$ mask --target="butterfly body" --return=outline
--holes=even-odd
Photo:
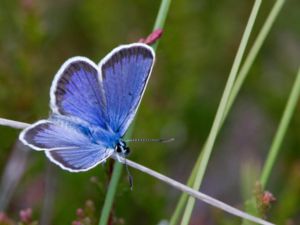
[[[130,150],[125,141],[123,141],[121,136],[120,135],[120,134],[113,132],[110,128],[109,130],[105,130],[91,124],[84,124],[84,121],[81,121],[77,119],[70,120],[70,118],[61,116],[59,115],[55,115],[57,116],[52,116],[52,120],[56,122],[56,123],[60,123],[65,125],[68,126],[72,126],[72,129],[77,129],[90,139],[90,142],[96,145],[98,144],[100,148],[103,146],[108,149],[114,149],[115,153],[122,155],[124,157],[128,156],[130,152]]]
[[[129,150],[122,138],[130,125],[135,115],[139,105],[151,72],[154,61],[154,53],[152,49],[145,44],[135,43],[137,44],[124,45],[116,48],[110,53],[97,65],[90,60],[84,57],[74,57],[66,61],[55,76],[50,91],[50,106],[52,113],[48,119],[38,121],[21,132],[20,136],[20,140],[25,144],[36,150],[41,150],[45,151],[47,157],[53,162],[62,168],[72,172],[85,171],[94,167],[105,160],[113,154],[118,154],[124,157],[129,154]]]

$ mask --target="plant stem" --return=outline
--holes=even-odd
[[[218,200],[211,197],[207,195],[197,191],[189,187],[170,178],[157,172],[146,167],[136,163],[130,160],[114,156],[112,157],[116,160],[120,160],[120,162],[124,164],[126,163],[127,165],[139,170],[152,176],[174,187],[179,190],[180,190],[190,195],[211,205],[221,209],[229,213],[256,223],[270,225],[273,224],[264,220],[243,212]]]
[[[224,90],[217,112],[210,132],[206,143],[203,150],[203,155],[196,177],[193,187],[196,191],[199,189],[203,179],[204,174],[206,170],[215,141],[218,134],[221,126],[223,122],[227,104],[230,94],[236,78],[245,49],[247,44],[255,21],[261,4],[261,0],[256,0],[252,10],[245,30],[237,53]],[[189,223],[191,215],[195,201],[195,199],[190,197],[186,206],[184,214],[180,225],[186,225]]]
[[[187,201],[188,197],[189,196],[185,193],[182,193],[182,194],[180,197],[179,201],[176,206],[174,213],[173,213],[169,223],[169,225],[175,225],[177,224],[181,214]],[[200,165],[201,161],[201,153],[197,160],[190,176],[187,183],[187,186],[191,187],[193,184],[196,176],[197,170],[197,169]]]
[[[236,98],[243,84],[256,57],[272,27],[285,1],[286,0],[277,0],[271,10],[257,37],[255,40],[253,45],[250,50],[243,64],[233,87],[226,107],[226,111],[224,115],[224,119],[226,117],[232,106],[232,105]]]
[[[23,129],[29,126],[31,124],[16,121],[2,118],[0,118],[0,125],[5,126],[6,126],[18,129]]]
[[[299,98],[300,92],[300,67],[296,78],[296,79],[293,86],[286,106],[282,117],[279,126],[272,142],[272,144],[268,154],[266,162],[264,165],[261,176],[260,181],[263,188],[265,187],[269,177],[270,177],[271,172],[277,158],[279,151],[281,145],[291,119],[296,107]]]
[[[166,19],[169,9],[171,2],[171,0],[162,0],[160,6],[158,14],[156,18],[155,25],[154,23],[153,31],[159,28],[163,29]],[[153,49],[156,50],[159,42],[159,40],[157,40],[152,46]]]
[[[116,162],[113,171],[112,175],[112,179],[109,185],[108,190],[101,214],[100,216],[99,225],[107,225],[107,221],[108,221],[115,194],[117,187],[119,179],[120,179],[123,167],[119,162]],[[172,0],[162,0],[160,6],[158,14],[156,18],[155,24],[153,30],[153,31],[158,28],[163,28],[165,23],[171,1]],[[133,123],[129,132],[128,131],[126,137],[128,140],[131,136],[131,132],[133,127]],[[158,45],[158,40],[157,40],[152,47],[155,51],[156,50]]]
[[[254,43],[246,57],[244,62],[238,75],[233,87],[227,104],[225,113],[223,117],[222,126],[243,84],[256,57],[272,27],[285,1],[286,0],[277,0],[271,10]],[[180,198],[179,202],[178,202],[175,210],[170,220],[170,225],[176,225],[180,214],[183,209],[183,205],[186,201],[187,195],[183,193]],[[199,167],[198,161],[201,159],[199,154],[197,162],[194,167],[192,174],[194,174],[195,169]],[[190,182],[195,175],[191,175],[188,181],[188,186],[190,186]]]
[[[116,161],[114,165],[113,172],[108,188],[106,195],[105,201],[101,212],[101,216],[99,221],[99,225],[107,225],[107,224],[114,200],[114,197],[116,192],[116,188],[120,179],[122,172],[122,168],[123,168],[122,164]]]
[[[120,157],[115,156],[117,155],[112,155],[112,158],[117,161],[115,165],[121,164],[125,164],[143,172],[160,180],[190,195],[211,205],[224,210],[229,213],[249,220],[260,224],[271,225],[273,224],[266,221],[243,212],[228,205],[222,202],[207,195],[197,191],[168,177],[157,172],[151,169],[139,164],[127,159]],[[5,121],[9,121],[4,125],[11,127],[19,129],[18,124],[22,122],[10,120],[5,119]],[[112,176],[111,183],[117,182],[119,178],[113,178]],[[28,127],[31,124],[25,123],[21,123],[24,124],[24,128]],[[111,203],[114,201],[110,201]]]

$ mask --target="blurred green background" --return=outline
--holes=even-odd
[[[209,131],[244,28],[254,1],[173,0],[158,49],[156,64],[135,121],[133,138],[146,138],[175,137],[176,141],[167,144],[147,143],[134,143],[130,145],[132,152],[129,158],[185,183]],[[160,2],[139,0],[116,1],[92,0],[86,1],[72,0],[54,1],[22,0],[0,0],[0,117],[32,123],[49,115],[49,89],[54,75],[66,59],[79,55],[88,57],[97,62],[113,48],[121,44],[135,42],[151,32]],[[299,65],[300,51],[299,0],[287,1],[261,51],[218,139],[201,190],[234,206],[241,206],[245,198],[250,197],[256,174],[262,165],[279,121]],[[71,224],[76,218],[76,209],[84,207],[86,201],[90,199],[95,203],[94,217],[98,219],[106,192],[108,163],[85,173],[71,174],[49,164],[43,153],[30,151],[16,141],[19,131],[6,127],[0,127],[0,171],[2,175],[0,190],[0,209],[16,220],[21,209],[32,208],[34,217],[42,224]],[[130,191],[126,173],[122,176],[114,206],[115,224],[143,225],[157,224],[164,219],[168,219],[172,213],[180,193],[149,176],[130,169],[134,179],[134,191]],[[279,158],[267,189],[273,193],[277,200],[270,210],[270,219],[278,224],[300,224],[300,110],[298,106],[283,144]],[[240,224],[239,220],[198,201],[190,224]],[[255,35],[275,1],[265,0],[256,25]]]

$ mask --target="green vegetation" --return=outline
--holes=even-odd
[[[264,190],[255,185],[255,181],[260,180],[278,201],[268,209],[270,205],[264,205],[264,215],[268,215],[271,221],[277,224],[299,223],[300,183],[299,166],[300,122],[298,102],[299,79],[295,79],[299,65],[299,3],[295,1],[286,1],[282,10],[280,5],[261,35],[261,30],[274,4],[281,4],[285,1],[263,1],[241,63],[241,69],[236,69],[237,80],[233,78],[217,120],[213,135],[206,144],[229,73],[254,2],[228,0],[219,2],[191,0],[187,1],[179,0],[171,3],[166,21],[166,12],[159,16],[155,27],[162,27],[165,20],[164,33],[158,46],[156,64],[134,124],[131,138],[176,138],[174,142],[164,144],[156,143],[131,143],[131,159],[185,183],[192,174],[189,184],[196,187],[201,183],[201,191],[237,207],[241,207],[246,199],[258,199]],[[72,56],[83,55],[97,62],[113,48],[121,44],[135,42],[151,33],[161,1],[105,1],[101,0],[52,2],[20,0],[16,1],[1,1],[0,9],[0,117],[31,123],[49,115],[49,89],[54,75],[65,60]],[[97,224],[106,198],[112,197],[106,215],[110,215],[109,224],[152,225],[173,217],[180,193],[152,178],[132,169],[134,184],[131,192],[126,174],[120,166],[115,188],[116,192],[107,196],[112,165],[111,161],[88,172],[71,174],[47,162],[43,153],[28,151],[16,141],[19,131],[0,126],[0,170],[2,177],[0,188],[0,212],[4,211],[7,216],[0,215],[0,225],[9,224],[15,221],[26,224],[70,224],[74,221],[92,225]],[[239,219],[197,202],[191,218],[186,220],[186,224],[242,224]],[[27,223],[24,217],[18,215],[21,209],[34,211]],[[197,159],[203,145],[210,150],[203,154],[205,164]],[[180,221],[186,202],[182,201],[175,219]],[[18,165],[9,176],[5,176],[8,165]],[[196,164],[203,167],[200,177],[193,169]],[[242,73],[247,74],[247,79],[236,84]],[[275,153],[271,157],[267,157],[270,145]],[[265,165],[266,157],[277,159]],[[162,8],[168,9],[168,1],[164,1]],[[198,184],[193,184],[198,176]]]

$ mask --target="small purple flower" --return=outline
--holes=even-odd
[[[145,39],[142,38],[138,41],[149,45],[150,45],[154,43],[162,36],[163,32],[163,30],[159,28],[155,30],[152,33],[146,37]]]
[[[19,214],[21,222],[28,224],[26,223],[31,223],[32,221],[32,209],[30,208],[26,208],[28,209],[21,210]]]

